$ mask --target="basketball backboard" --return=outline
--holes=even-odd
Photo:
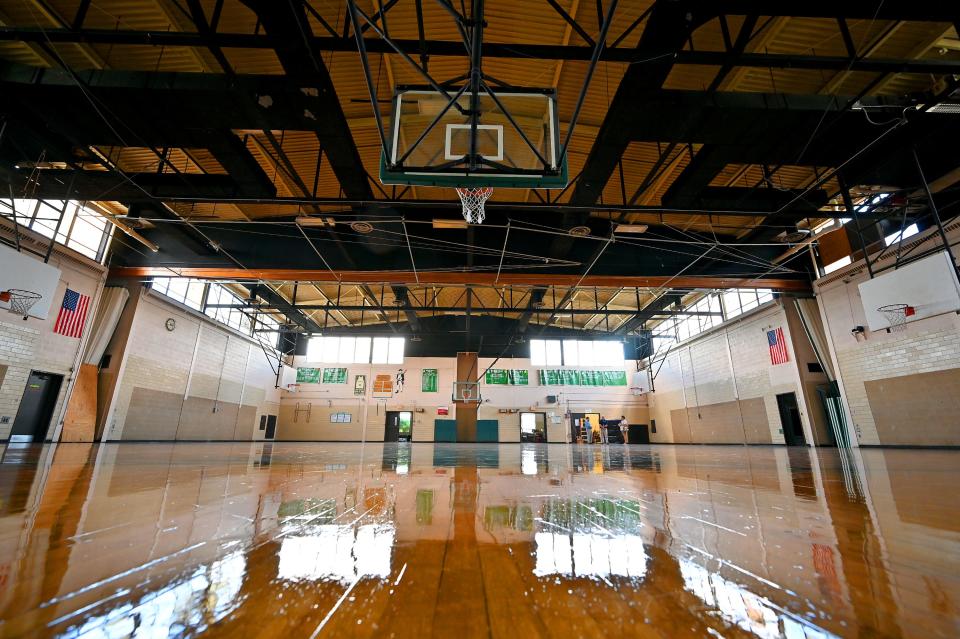
[[[477,97],[477,120],[475,128],[471,116],[471,95],[463,88],[441,92],[429,87],[399,87],[394,96],[391,118],[386,127],[389,137],[381,161],[380,180],[385,184],[402,184],[462,187],[562,188],[567,185],[567,163],[560,155],[555,89],[501,88],[481,90]]]
[[[879,308],[895,304],[909,305],[914,311],[904,319],[906,323],[960,310],[960,286],[950,254],[942,251],[912,262],[895,270],[889,270],[859,284],[859,290],[869,329],[875,331],[891,328],[889,320]]]
[[[0,244],[0,291],[23,290],[39,296],[29,309],[29,316],[40,319],[47,319],[60,280],[61,270],[25,252],[20,252]],[[0,309],[11,310],[11,301],[0,299]]]
[[[452,401],[456,402],[471,403],[480,403],[482,400],[480,390],[480,384],[477,382],[454,382],[453,386]]]

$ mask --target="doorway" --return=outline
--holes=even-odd
[[[386,411],[386,419],[384,437],[385,442],[411,441],[412,437],[412,412],[406,411]]]
[[[536,412],[520,412],[520,442],[535,442],[544,443],[547,441],[546,434],[546,417],[544,413]]]
[[[266,440],[273,440],[275,436],[277,421],[277,415],[266,415],[266,426],[264,438]]]
[[[570,425],[571,431],[570,442],[575,443],[577,442],[577,438],[583,426],[584,418],[590,418],[591,428],[593,433],[598,433],[600,416],[600,413],[571,413],[571,421]]]
[[[796,394],[791,392],[791,393],[780,394],[776,396],[785,443],[789,446],[805,446],[806,442],[802,427],[802,422],[797,401]]]
[[[62,375],[36,371],[31,371],[20,404],[10,436],[10,442],[41,442],[46,438],[63,379]]]

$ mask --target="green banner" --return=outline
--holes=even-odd
[[[529,379],[528,370],[489,369],[485,375],[485,383],[492,385],[529,385]]]
[[[539,385],[597,386],[627,386],[627,377],[625,371],[608,371],[586,370],[556,369],[551,370],[538,370]]]
[[[503,369],[489,369],[485,375],[485,383],[492,385],[504,385],[508,384],[508,371]]]
[[[324,368],[323,370],[322,379],[323,383],[328,384],[347,384],[348,372],[346,368]]]
[[[296,379],[297,383],[320,383],[320,369],[316,368],[297,368],[297,375]]]
[[[438,369],[422,369],[422,392],[438,392]]]
[[[508,370],[509,383],[512,385],[529,385],[529,376],[527,370],[517,370]]]
[[[602,371],[603,379],[603,385],[608,386],[627,386],[627,377],[625,371]]]

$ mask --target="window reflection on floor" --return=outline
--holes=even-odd
[[[387,578],[391,571],[391,554],[396,531],[392,524],[369,524],[354,528],[335,525],[321,525],[308,527],[309,535],[285,536],[281,542],[278,575],[281,579],[294,580],[331,580],[350,583],[362,577]],[[296,528],[297,532],[304,532],[304,528]]]
[[[680,570],[686,589],[695,594],[709,607],[716,608],[724,619],[763,639],[773,639],[781,637],[788,639],[825,639],[835,637],[832,633],[826,632],[795,615],[784,611],[765,598],[750,592],[739,585],[726,579],[691,560],[680,559]]]
[[[571,535],[566,533],[538,532],[535,536],[536,565],[533,573],[538,576],[558,575],[603,578],[610,576],[626,577],[632,579],[642,579],[646,572],[647,558],[642,539],[637,535],[624,535],[608,536],[603,533],[575,533]]]
[[[106,614],[88,618],[82,625],[71,627],[59,637],[81,637],[85,639],[129,637],[181,636],[188,630],[192,633],[202,631],[234,610],[240,603],[237,598],[241,587],[246,567],[246,560],[242,552],[237,551],[206,566],[199,567],[188,577],[164,588],[147,594],[136,603],[130,603],[112,610]],[[127,594],[129,590],[120,590],[118,594]]]

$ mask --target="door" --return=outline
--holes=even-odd
[[[570,418],[570,442],[576,442],[582,423],[584,414],[580,413],[571,413]]]
[[[777,400],[781,423],[785,441],[788,446],[802,446],[806,445],[800,414],[795,393],[786,393],[777,395]]]
[[[386,416],[384,438],[384,442],[395,442],[399,441],[399,417],[400,413],[397,411],[387,411]]]
[[[64,376],[31,370],[20,404],[10,436],[10,442],[20,442],[43,441],[46,437]]]
[[[408,411],[387,411],[386,416],[384,438],[384,442],[411,441],[412,437],[412,413]]]
[[[628,440],[630,444],[649,444],[650,442],[648,426],[645,424],[628,424]]]
[[[277,415],[267,415],[266,428],[264,438],[268,440],[273,440],[275,436],[277,421]]]

